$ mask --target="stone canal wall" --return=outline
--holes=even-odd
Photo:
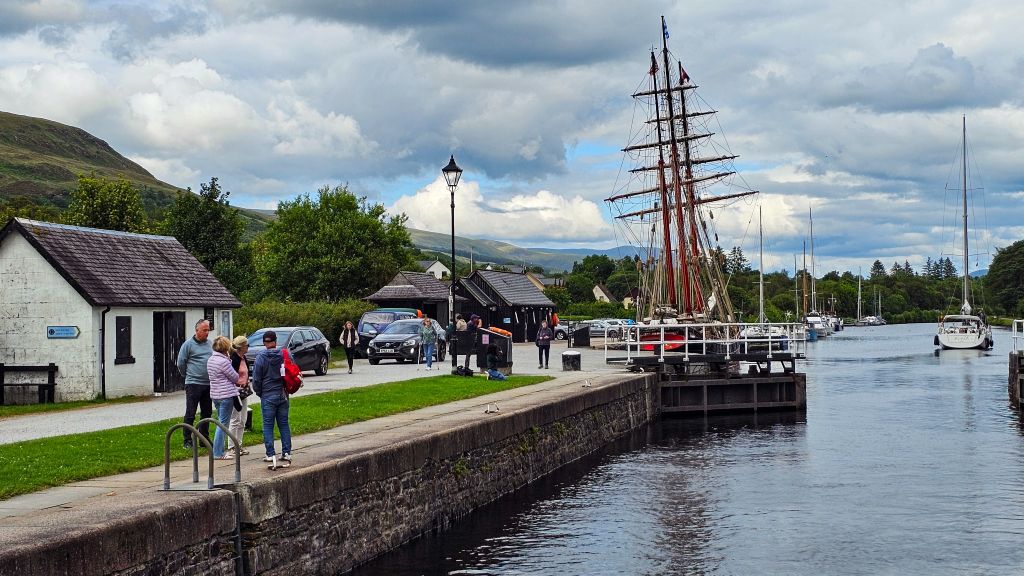
[[[184,494],[153,493],[146,497],[149,506],[125,503],[136,511],[114,509],[94,512],[97,517],[69,531],[40,526],[37,537],[0,547],[0,575],[110,574],[125,575],[189,574],[338,574],[430,530],[443,529],[462,516],[652,421],[657,415],[657,382],[654,374],[622,375],[593,379],[593,387],[567,386],[533,397],[510,391],[498,414],[456,412],[430,419],[428,432],[389,430],[376,448],[346,453],[339,445],[337,457],[320,458],[316,464],[228,486],[229,490]],[[235,563],[239,546],[242,562]]]

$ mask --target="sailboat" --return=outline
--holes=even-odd
[[[814,247],[813,216],[810,207],[809,210],[811,258],[810,299],[811,310],[804,315],[804,323],[808,332],[814,331],[817,339],[831,335],[833,331],[831,322],[824,317],[818,310],[817,292],[816,289]]]
[[[757,324],[745,326],[740,332],[740,337],[757,342],[754,348],[765,348],[770,345],[773,349],[782,350],[788,349],[788,338],[784,331],[781,327],[771,325],[768,321],[765,311],[764,280],[763,226],[760,206],[758,211],[759,225],[759,310]]]
[[[966,115],[962,125],[961,176],[962,208],[962,246],[963,252],[962,275],[962,303],[958,314],[947,314],[940,319],[934,340],[934,344],[942,349],[989,349],[993,347],[992,331],[982,310],[976,315],[970,301],[970,288],[968,234],[967,176]]]
[[[674,60],[668,48],[668,29],[663,16],[661,52],[650,51],[650,66],[643,83],[633,95],[638,111],[628,145],[623,148],[627,163],[632,165],[606,201],[625,234],[646,250],[641,281],[642,301],[647,305],[641,317],[644,324],[735,323],[736,319],[723,272],[724,256],[715,231],[713,204],[749,196],[758,192],[744,187],[733,166],[733,160],[738,157],[714,139],[715,113],[696,94],[696,87],[679,60]],[[742,190],[732,193],[717,193],[718,189],[731,186]],[[670,333],[685,340],[685,329]]]

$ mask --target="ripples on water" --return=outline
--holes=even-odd
[[[846,329],[830,339],[809,344],[807,415],[782,414],[691,420],[669,419],[471,515],[452,530],[423,538],[358,570],[355,574],[545,574],[1024,574],[1024,514],[1021,418],[1007,403],[1007,332],[996,332],[998,348],[992,351],[948,351],[934,355],[931,324]]]

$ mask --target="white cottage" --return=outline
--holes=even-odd
[[[212,322],[211,338],[220,335],[232,336],[233,310],[242,304],[173,237],[136,234],[63,225],[17,218],[10,221],[0,232],[0,363],[19,366],[55,364],[59,367],[55,393],[57,401],[163,393],[182,389],[185,382],[174,366],[177,352],[184,340],[193,334],[195,322],[204,317]],[[35,398],[35,389],[17,388],[6,390],[7,401]],[[38,381],[38,375],[24,374],[23,381]],[[18,379],[18,373],[6,373],[7,382]]]

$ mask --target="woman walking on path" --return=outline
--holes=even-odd
[[[553,337],[553,332],[548,326],[547,320],[543,320],[541,326],[538,330],[536,338],[536,345],[538,346],[539,368],[548,369],[549,358],[550,354],[550,344]]]
[[[350,375],[353,371],[353,363],[357,353],[356,350],[359,340],[359,336],[351,321],[346,321],[339,337],[339,342],[344,348],[348,365],[348,372]]]
[[[426,365],[426,370],[432,370],[432,364],[434,352],[437,341],[437,334],[429,318],[424,318],[422,324],[419,334]]]
[[[244,448],[243,438],[247,416],[248,397],[253,392],[250,383],[250,372],[246,358],[246,354],[248,350],[248,342],[245,336],[240,335],[233,339],[230,357],[232,367],[240,374],[237,383],[241,408],[232,412],[229,428],[231,435],[228,439],[229,451],[234,450],[239,451],[239,455],[248,455],[249,451]],[[239,442],[237,448],[234,444],[232,437],[237,438]]]
[[[231,349],[231,342],[226,336],[217,336],[212,345],[213,351],[207,363],[207,368],[210,378],[210,397],[216,407],[219,421],[226,429],[229,425],[238,395],[238,387],[239,373],[233,368],[228,354]],[[213,455],[215,459],[231,459],[225,455],[226,433],[221,427],[217,427],[214,438],[213,449]]]
[[[271,463],[270,468],[289,467],[291,460],[291,434],[289,420],[289,399],[284,387],[283,372],[283,358],[281,350],[277,348],[277,335],[272,329],[263,333],[264,350],[259,353],[254,364],[253,391],[260,396],[263,422],[263,432],[266,455],[263,461]],[[280,431],[282,449],[281,464],[277,463],[274,442],[274,429],[275,423]]]

